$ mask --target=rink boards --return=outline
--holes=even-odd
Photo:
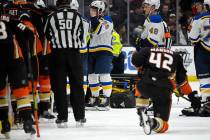
[[[172,46],[172,50],[178,52],[182,55],[184,63],[185,68],[187,69],[187,73],[189,81],[197,81],[195,69],[194,62],[194,51],[192,46]],[[126,56],[125,59],[124,69],[124,73],[129,74],[136,74],[137,72],[135,68],[132,64],[131,62],[132,52],[136,50],[135,49],[134,47],[123,47],[122,52],[123,50],[124,55]]]

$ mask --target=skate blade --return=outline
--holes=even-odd
[[[51,119],[44,118],[40,118],[39,121],[39,122],[44,124],[47,123],[54,123],[55,122],[55,118]]]
[[[85,107],[85,110],[90,111],[97,111],[97,107]]]
[[[11,129],[14,130],[23,130],[23,124],[14,124]]]
[[[145,113],[144,115],[144,112],[141,112],[142,116],[143,126],[142,125],[143,129],[143,130],[146,135],[150,135],[152,130],[150,122],[150,120],[149,115],[148,117]]]
[[[67,123],[63,123],[61,124],[57,124],[57,127],[60,128],[68,128],[68,127]]]
[[[7,132],[4,134],[5,138],[6,139],[10,139],[10,134],[11,133]]]
[[[111,109],[108,107],[97,107],[97,110],[100,111],[109,111]]]
[[[76,128],[80,128],[84,127],[84,123],[78,122],[76,124]]]
[[[36,139],[35,134],[28,134],[28,136],[27,140],[35,140]]]

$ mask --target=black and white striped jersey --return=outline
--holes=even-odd
[[[53,49],[57,48],[58,49],[63,48],[67,48],[78,49],[82,47],[83,34],[84,32],[83,26],[83,22],[80,14],[74,10],[73,10],[68,7],[60,7],[60,8],[53,12],[49,15],[45,25],[45,29],[44,29],[47,39],[51,41]]]

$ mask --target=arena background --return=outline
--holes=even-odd
[[[194,2],[197,0],[160,0],[161,5],[159,11],[159,12],[162,17],[167,23],[169,27],[172,36],[173,44],[172,49],[175,51],[180,51],[183,57],[189,80],[193,81],[197,80],[196,77],[194,65],[194,60],[193,47],[192,47],[187,33],[189,24],[195,13],[194,8]],[[125,73],[132,73],[132,74],[136,73],[135,69],[131,63],[131,54],[134,49],[133,47],[136,38],[139,34],[142,29],[144,22],[145,18],[143,14],[142,2],[145,0],[101,0],[106,2],[107,6],[106,10],[106,14],[110,15],[112,17],[114,24],[114,29],[120,34],[123,45],[123,51],[126,57],[125,64]],[[93,0],[78,0],[80,6],[78,11],[85,17],[89,18],[89,5]],[[56,0],[46,0],[48,5],[55,5]]]

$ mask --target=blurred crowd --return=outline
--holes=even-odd
[[[145,18],[143,11],[142,4],[144,0],[102,0],[107,3],[108,8],[107,9],[108,14],[112,16],[114,22],[115,28],[116,31],[120,34],[121,38],[123,44],[129,44],[133,45],[136,37],[140,32],[144,23]],[[190,22],[193,16],[194,16],[192,11],[193,3],[196,0],[178,0],[178,10],[177,7],[177,0],[160,0],[161,2],[161,6],[159,11],[164,21],[166,21],[169,27],[170,31],[172,35],[173,45],[190,45],[190,42],[187,35],[187,30]],[[85,16],[89,15],[88,9],[89,3],[93,0],[85,0],[84,3],[84,12]],[[128,10],[128,1],[129,1],[130,8]],[[178,19],[178,26],[177,23],[177,17]],[[129,41],[128,38],[128,33],[129,35]],[[129,10],[129,15],[128,17],[128,12]]]

